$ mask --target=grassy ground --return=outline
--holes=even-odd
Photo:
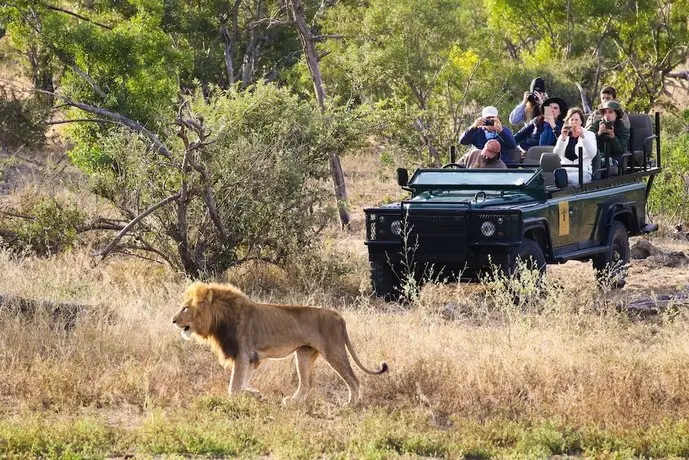
[[[559,453],[607,458],[689,456],[689,385],[689,316],[680,306],[654,318],[640,319],[618,311],[618,304],[643,295],[672,293],[689,285],[686,266],[670,267],[656,259],[633,262],[628,286],[620,293],[596,290],[590,264],[572,263],[550,268],[542,297],[515,307],[501,284],[425,286],[409,305],[385,304],[370,298],[361,209],[397,195],[391,165],[369,156],[344,159],[354,220],[349,234],[333,231],[324,241],[320,259],[306,260],[290,273],[262,266],[245,266],[226,275],[256,300],[326,306],[343,312],[360,358],[370,367],[386,359],[391,371],[383,376],[361,376],[364,401],[356,408],[344,407],[346,387],[322,360],[317,364],[314,393],[304,406],[283,408],[278,403],[297,388],[292,359],[268,363],[256,372],[253,382],[266,399],[227,398],[228,374],[206,348],[182,340],[170,321],[188,280],[144,261],[113,258],[97,264],[86,249],[45,259],[23,258],[0,250],[0,294],[84,305],[72,326],[71,319],[42,309],[29,313],[10,303],[0,308],[0,457],[83,457],[181,455],[302,457],[386,457],[398,455],[456,457],[540,457]],[[654,243],[668,250],[689,251],[687,240],[657,239]],[[52,186],[42,179],[39,187]]]

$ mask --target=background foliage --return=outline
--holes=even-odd
[[[246,235],[245,242],[217,242],[202,223],[198,260],[191,270],[207,270],[213,253],[230,265],[265,252],[271,259],[305,243],[326,222],[321,219],[328,206],[313,184],[324,178],[329,153],[345,154],[368,138],[390,150],[402,151],[412,163],[438,164],[446,161],[448,149],[484,105],[496,105],[504,121],[535,75],[545,78],[549,94],[564,97],[572,106],[582,103],[575,83],[582,84],[593,107],[600,87],[613,84],[626,108],[639,111],[667,108],[666,120],[678,107],[664,96],[669,72],[687,59],[689,2],[554,0],[527,5],[513,0],[489,0],[484,6],[468,0],[379,0],[303,1],[303,10],[320,57],[320,65],[329,98],[322,118],[309,104],[313,96],[312,80],[292,17],[292,0],[203,0],[195,2],[152,0],[10,0],[0,6],[1,45],[21,55],[19,63],[35,89],[58,95],[48,101],[60,116],[73,121],[65,131],[72,143],[72,161],[93,177],[96,190],[113,202],[124,223],[182,184],[185,173],[180,171],[186,148],[178,137],[182,104],[205,121],[211,142],[195,152],[212,173],[210,186],[219,197],[219,212],[237,234]],[[678,117],[667,132],[667,170],[652,198],[653,209],[679,220],[687,218],[675,205],[660,202],[659,196],[686,196],[687,167],[681,154],[688,120]],[[174,225],[175,204],[149,219],[159,223],[143,225],[134,238],[172,264],[190,269],[175,252],[181,241],[164,230]],[[103,114],[62,104],[73,100],[127,118],[157,137],[176,156],[163,162],[150,147],[151,137],[141,133],[131,140],[117,123],[101,121]],[[3,146],[17,145],[16,129],[2,129]],[[24,128],[26,144],[40,143],[42,132]],[[287,228],[299,228],[296,241],[276,237]],[[33,111],[25,119],[47,118],[45,113]],[[246,188],[229,187],[241,178]],[[3,100],[16,104],[5,89]]]

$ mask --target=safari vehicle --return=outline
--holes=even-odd
[[[578,174],[580,185],[583,181],[583,154],[579,154],[579,164],[562,166],[558,155],[552,152],[552,147],[534,147],[528,151],[523,163],[507,169],[464,169],[454,162],[439,168],[419,168],[410,178],[406,169],[397,169],[399,185],[411,195],[400,202],[365,209],[366,237],[374,295],[396,301],[402,294],[403,284],[412,277],[419,284],[432,272],[434,279],[478,280],[497,268],[512,277],[523,266],[545,272],[545,264],[558,264],[570,260],[591,261],[599,281],[615,287],[623,287],[630,256],[629,237],[657,230],[657,225],[646,222],[646,205],[655,175],[661,171],[659,113],[655,114],[655,135],[651,116],[644,114],[630,115],[631,127],[630,151],[623,156],[620,165],[594,170],[593,180],[580,186],[569,185],[569,174]],[[651,153],[655,141],[655,159]]]

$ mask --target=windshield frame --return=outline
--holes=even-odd
[[[478,168],[468,169],[461,168],[457,169],[441,168],[418,168],[408,182],[408,186],[418,193],[424,190],[431,189],[487,190],[523,189],[528,188],[542,188],[537,185],[541,176],[541,168],[507,169],[482,169]],[[471,177],[473,179],[470,183],[459,181],[455,182],[449,181],[440,184],[438,179],[447,174],[447,178]],[[506,181],[498,183],[486,182],[488,174],[494,177],[509,176],[515,178],[510,182]],[[436,179],[433,183],[427,182],[418,182],[425,174]],[[523,181],[518,181],[519,177]]]

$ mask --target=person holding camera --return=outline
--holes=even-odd
[[[559,154],[562,165],[578,165],[580,149],[583,155],[583,179],[584,183],[591,182],[593,175],[593,161],[598,152],[596,137],[593,132],[584,129],[583,123],[585,116],[583,110],[577,107],[568,109],[560,135],[557,139],[553,152]],[[574,170],[568,169],[568,180],[571,185],[579,186],[578,174],[574,174]]]
[[[599,108],[608,101],[617,100],[617,96],[616,89],[611,86],[605,86],[600,90],[600,95],[601,105],[599,105]],[[596,111],[591,112],[586,123],[586,129],[588,129],[595,123],[600,121],[602,117],[601,113],[597,109]],[[622,110],[623,115],[621,119],[624,125],[628,128],[630,127],[630,121],[628,115]]]
[[[602,164],[608,166],[613,164],[609,161],[613,160],[618,163],[622,155],[627,152],[630,135],[630,129],[624,124],[622,120],[624,113],[619,103],[614,100],[609,100],[602,104],[598,111],[602,118],[594,123],[587,129],[596,134],[598,150],[603,153],[603,160]]]
[[[492,139],[487,141],[483,149],[473,148],[466,153],[458,160],[458,164],[468,168],[482,168],[505,169],[507,168],[506,164],[501,160],[501,145],[496,139]]]
[[[519,162],[519,155],[510,155],[510,152],[516,151],[517,144],[510,129],[503,126],[498,116],[498,109],[492,106],[488,106],[483,108],[481,116],[477,118],[471,126],[465,130],[458,142],[463,145],[472,145],[478,149],[483,149],[487,142],[493,139],[500,143],[501,149],[501,158],[505,164],[513,164]]]
[[[520,148],[524,153],[531,147],[539,145],[555,145],[557,136],[559,136],[564,122],[564,113],[567,111],[568,105],[563,99],[556,97],[552,97],[545,100],[541,107],[542,114],[528,122],[514,137]]]
[[[542,114],[541,109],[541,105],[548,97],[545,88],[545,82],[543,78],[539,77],[533,79],[530,86],[530,90],[524,93],[522,102],[517,105],[510,114],[509,121],[512,125],[517,125],[521,123],[525,125],[534,118]]]

